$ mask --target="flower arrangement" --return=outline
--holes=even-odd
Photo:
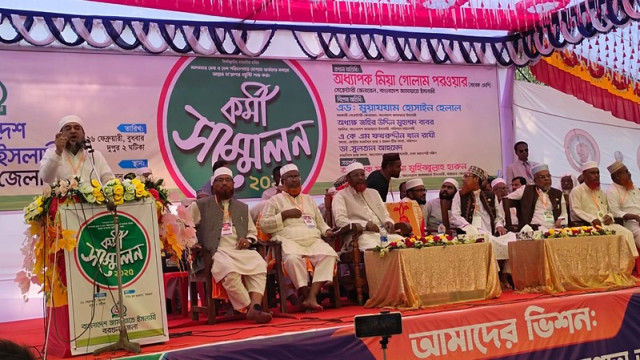
[[[443,234],[437,234],[433,235],[429,235],[424,237],[414,236],[399,240],[389,242],[386,246],[376,246],[373,250],[379,253],[382,258],[390,251],[397,249],[403,249],[412,248],[419,249],[425,247],[427,247],[467,244],[484,242],[484,235],[481,234],[473,236],[469,235],[462,235],[454,236]]]
[[[606,229],[600,226],[596,225],[597,226],[587,226],[552,229],[550,229],[542,234],[546,238],[574,237],[588,236],[615,235],[615,230]]]
[[[65,250],[72,251],[76,246],[76,231],[63,229],[57,210],[59,205],[80,202],[102,205],[108,199],[112,199],[115,205],[147,198],[153,198],[158,212],[159,234],[164,249],[171,257],[182,258],[182,252],[195,244],[196,240],[194,225],[189,212],[181,204],[177,210],[177,216],[169,212],[168,190],[162,186],[164,180],[140,179],[113,179],[102,185],[96,180],[88,182],[77,178],[59,180],[50,185],[45,185],[43,192],[24,208],[24,219],[28,226],[21,251],[24,256],[22,270],[17,273],[15,280],[18,284],[25,299],[31,283],[44,286],[43,290],[47,296],[52,296],[57,304],[66,303],[66,282],[64,258],[59,252]],[[52,294],[51,289],[57,290]]]

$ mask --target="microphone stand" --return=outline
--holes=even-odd
[[[118,311],[120,328],[118,340],[114,343],[95,350],[92,354],[97,355],[111,351],[123,350],[135,353],[140,353],[141,349],[139,343],[129,341],[127,330],[125,325],[123,307],[123,291],[121,265],[121,244],[119,220],[117,213],[117,207],[114,202],[113,198],[109,198],[105,197],[107,208],[112,214],[113,218],[116,247],[116,263],[118,286]],[[97,171],[92,156],[88,156],[90,163],[99,183],[102,189],[103,185],[101,182],[100,175]],[[85,140],[84,147],[88,154],[93,154],[94,150],[88,140]]]

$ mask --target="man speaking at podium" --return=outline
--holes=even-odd
[[[77,176],[82,180],[87,181],[99,178],[103,184],[115,177],[102,154],[96,150],[89,154],[85,149],[85,133],[83,127],[83,122],[81,118],[75,115],[68,115],[59,120],[59,126],[60,130],[55,136],[55,148],[51,148],[47,149],[40,164],[39,176],[45,183],[53,183],[56,179],[60,180],[67,179]],[[95,172],[91,163],[95,163]]]

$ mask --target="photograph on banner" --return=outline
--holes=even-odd
[[[320,195],[339,177],[351,161],[362,161],[368,174],[381,166],[382,153],[399,152],[403,163],[402,178],[422,177],[428,187],[438,188],[443,178],[462,176],[470,164],[480,166],[492,175],[502,168],[497,70],[493,67],[372,63],[344,63],[263,59],[157,57],[63,53],[7,52],[15,61],[0,69],[0,80],[4,87],[6,115],[0,115],[2,143],[0,150],[0,196],[15,198],[14,208],[41,192],[43,183],[38,177],[39,163],[46,148],[52,146],[59,118],[73,113],[83,119],[86,136],[105,157],[117,177],[149,166],[155,177],[164,179],[176,198],[193,197],[212,176],[211,166],[218,160],[226,160],[235,174],[236,197],[256,198],[273,185],[272,172],[276,166],[292,162],[297,164],[304,179],[303,191]]]

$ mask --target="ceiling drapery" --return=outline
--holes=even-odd
[[[640,18],[640,9],[634,0],[596,0],[551,12],[547,11],[544,17],[538,16],[533,23],[510,21],[511,25],[517,27],[527,26],[531,29],[502,36],[474,36],[450,34],[415,28],[396,30],[373,25],[345,26],[324,23],[271,23],[232,19],[228,21],[208,22],[63,14],[0,9],[0,42],[6,44],[29,44],[35,46],[56,46],[94,48],[98,49],[109,48],[130,51],[142,51],[154,54],[169,53],[203,55],[238,55],[254,57],[259,56],[267,50],[276,32],[290,32],[301,51],[310,58],[321,58],[361,60],[412,61],[428,63],[491,64],[525,66],[569,44],[575,44]],[[241,0],[219,0],[215,4],[236,1],[236,14],[244,14],[251,19],[276,15],[268,11],[276,2],[270,2],[259,12],[250,6],[256,2]],[[291,17],[296,13],[293,8],[303,3],[308,5],[315,2],[291,0]],[[145,4],[145,0],[127,1],[112,1],[108,2]],[[333,4],[337,9],[344,5],[322,1],[327,6]],[[361,9],[361,13],[380,9],[372,5],[372,9]],[[190,3],[178,0],[174,6]],[[284,4],[280,14],[287,14]],[[500,17],[496,15],[493,21],[501,22]],[[397,9],[391,19],[402,11]],[[202,1],[191,2],[194,7]],[[405,16],[406,21],[417,22]],[[432,15],[430,24],[436,24]],[[477,21],[477,17],[464,21]],[[443,14],[450,10],[438,10]],[[460,9],[466,8],[456,5]]]

